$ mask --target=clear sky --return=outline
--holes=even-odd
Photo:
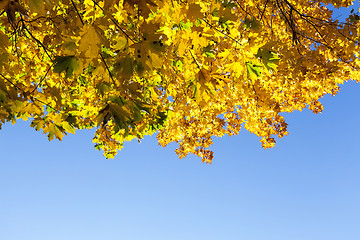
[[[325,96],[321,101],[326,109],[320,114],[316,115],[306,110],[285,115],[289,126],[289,136],[279,140],[275,148],[263,150],[257,137],[244,131],[239,136],[216,139],[213,147],[215,158],[212,165],[201,163],[200,159],[193,157],[179,160],[174,152],[175,144],[165,148],[158,147],[155,136],[145,138],[140,144],[135,141],[127,144],[114,160],[105,160],[100,152],[95,150],[92,143],[93,131],[77,131],[76,135],[69,135],[61,142],[56,141],[48,142],[47,137],[29,127],[29,123],[19,121],[16,125],[6,124],[0,132],[0,240],[166,240],[331,240],[360,240],[360,149],[359,145],[360,127],[360,85],[350,82],[342,86],[339,94],[335,97]]]

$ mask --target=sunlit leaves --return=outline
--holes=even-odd
[[[3,33],[0,31],[0,64],[0,69],[1,69],[3,65],[7,63],[8,58],[9,54],[7,50],[7,48],[9,45],[9,40],[7,36]]]
[[[339,90],[338,84],[349,78],[358,80],[360,67],[358,38],[359,30],[359,14],[353,11],[345,23],[332,19],[331,12],[323,4],[332,3],[338,7],[347,7],[351,1],[270,1],[266,0],[246,1],[216,1],[104,0],[98,1],[40,0],[2,0],[0,6],[0,123],[22,119],[32,121],[31,126],[47,135],[49,140],[60,139],[68,133],[75,133],[75,129],[86,129],[97,128],[94,139],[95,148],[104,151],[105,157],[113,158],[125,141],[140,139],[157,131],[159,144],[165,146],[173,141],[180,144],[176,152],[181,158],[190,153],[197,155],[205,162],[211,162],[213,154],[209,149],[214,136],[234,135],[244,128],[260,137],[263,148],[273,147],[277,138],[287,135],[287,125],[281,113],[307,108],[318,114],[323,108],[319,100],[326,93],[335,95]]]

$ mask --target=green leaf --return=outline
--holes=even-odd
[[[76,70],[79,66],[75,57],[73,56],[56,56],[54,62],[53,71],[56,73],[60,73],[64,71],[65,71],[65,78],[68,78],[72,76],[75,69]]]
[[[126,137],[129,133],[129,123],[128,119],[130,119],[132,118],[132,114],[127,107],[123,106],[119,106],[118,104],[114,103],[110,103],[109,105],[109,109],[116,126],[115,131],[117,132],[121,129],[125,129],[125,135]]]
[[[134,72],[135,62],[130,56],[126,56],[119,59],[114,65],[114,69],[113,69],[116,74],[125,80],[129,79],[133,76]]]
[[[4,91],[0,89],[0,105],[2,101],[3,102],[6,102],[7,97],[6,96],[6,92],[4,92]]]
[[[111,86],[108,83],[104,82],[99,82],[96,86],[96,88],[98,91],[102,96],[107,92],[110,90],[111,90]]]
[[[261,76],[262,72],[261,70],[262,66],[260,65],[255,64],[251,62],[247,62],[246,64],[247,68],[247,75],[249,79],[254,80],[259,77]]]
[[[245,28],[249,29],[255,32],[260,32],[262,28],[261,22],[259,21],[254,18],[250,19],[248,18],[246,18],[244,22]]]
[[[79,66],[79,65],[76,60],[77,59],[73,56],[56,56],[54,62],[54,72],[56,73],[60,73],[65,71],[65,78],[68,78],[72,76],[74,72]]]
[[[270,72],[276,69],[280,60],[280,59],[277,54],[266,48],[260,48],[257,53],[256,56],[257,57],[261,60],[263,64],[269,72]]]
[[[205,52],[206,56],[209,57],[213,58],[215,57],[214,52],[213,48],[212,50],[212,45],[208,45],[208,46],[203,48],[202,51]]]
[[[233,8],[237,5],[232,1],[230,0],[226,0],[222,2],[222,7],[229,8]]]
[[[65,122],[62,123],[62,127],[63,127],[65,131],[70,133],[75,134],[75,129],[74,127],[70,125],[70,123],[65,121]]]

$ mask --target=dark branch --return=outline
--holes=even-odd
[[[79,17],[82,24],[83,26],[84,24],[83,20],[74,2],[72,1],[74,0],[71,0],[72,4],[75,9],[78,16]]]
[[[52,62],[52,58],[51,56],[48,52],[48,51],[41,41],[36,38],[26,26],[27,25],[23,22],[25,21],[22,21],[23,25],[22,23],[22,27],[26,30],[36,43],[42,47],[46,54],[50,59]]]

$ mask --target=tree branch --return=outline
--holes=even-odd
[[[84,24],[83,20],[73,0],[71,0],[72,4],[75,9],[78,16],[79,17],[82,24],[83,26]]]
[[[52,62],[53,60],[51,56],[48,52],[46,48],[40,40],[39,40],[35,37],[33,35],[29,29],[27,28],[25,23],[24,22],[23,20],[22,22],[22,26],[29,34],[35,41],[39,45],[41,46],[46,54],[50,59]]]

